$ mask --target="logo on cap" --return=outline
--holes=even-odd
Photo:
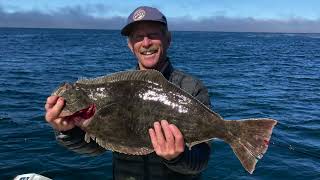
[[[146,13],[145,10],[141,9],[139,9],[134,13],[133,18],[134,21],[140,20],[144,18]]]

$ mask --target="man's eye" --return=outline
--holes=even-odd
[[[140,41],[144,39],[144,36],[142,35],[133,35],[132,38],[137,41]]]
[[[130,37],[134,40],[137,41],[141,41],[145,38],[143,37],[148,37],[150,39],[159,39],[161,35],[160,33],[150,33],[145,35],[139,34],[134,34]]]
[[[148,38],[153,39],[157,39],[161,36],[160,35],[159,33],[150,33],[148,36]]]

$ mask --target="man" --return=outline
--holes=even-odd
[[[140,179],[200,179],[201,173],[207,166],[208,161],[210,154],[210,147],[208,143],[203,143],[193,146],[191,150],[185,147],[183,135],[175,125],[169,123],[165,120],[155,120],[154,127],[149,129],[150,138],[155,151],[154,153],[143,156],[135,156],[122,154],[113,152],[113,175],[114,179],[131,179],[129,180]],[[206,105],[210,107],[210,101],[207,90],[199,80],[173,68],[167,56],[167,51],[171,41],[171,35],[168,30],[167,21],[164,15],[158,10],[154,8],[144,6],[138,8],[132,12],[128,18],[126,26],[122,29],[121,34],[128,37],[128,46],[138,61],[137,69],[142,70],[151,69],[155,69],[161,72],[165,78],[188,92]],[[61,111],[65,102],[61,97],[53,96],[49,96],[45,105],[46,111],[46,119],[53,127],[56,131],[57,140],[68,148],[79,153],[98,154],[105,151],[94,142],[86,143],[84,140],[84,132],[73,124],[64,119]]]

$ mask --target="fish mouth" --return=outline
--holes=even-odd
[[[72,115],[66,116],[67,119],[71,121],[74,121],[75,125],[82,127],[83,127],[87,126],[94,115],[96,111],[96,105],[94,104],[90,104],[89,106],[74,113]]]

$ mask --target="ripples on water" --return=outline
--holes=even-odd
[[[173,32],[173,40],[169,53],[174,65],[202,79],[209,89],[213,109],[227,119],[240,119],[254,117],[268,117],[277,119],[279,123],[275,129],[270,147],[264,158],[259,162],[253,176],[246,173],[227,144],[218,140],[213,143],[212,154],[208,169],[204,173],[204,179],[315,179],[320,177],[320,121],[319,117],[320,103],[320,43],[319,34],[224,33],[204,32]],[[33,172],[57,179],[110,179],[112,175],[112,159],[110,151],[99,157],[90,157],[76,154],[57,144],[54,138],[52,129],[44,121],[44,104],[48,95],[63,81],[74,81],[81,77],[94,77],[130,68],[135,65],[135,60],[126,46],[126,39],[120,36],[118,31],[38,29],[0,29],[0,175],[1,179],[12,179],[15,175]]]

